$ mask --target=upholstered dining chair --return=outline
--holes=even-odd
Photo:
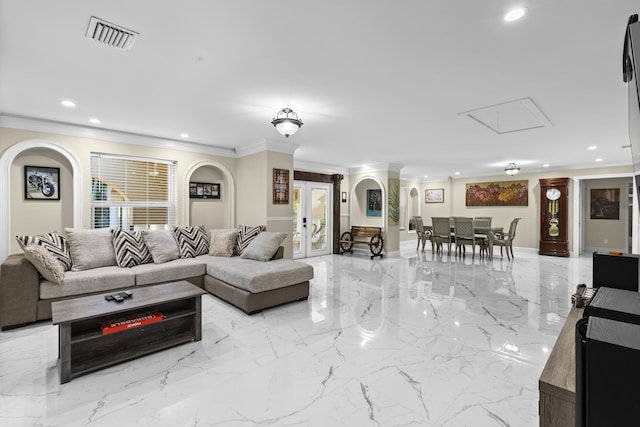
[[[456,253],[460,255],[465,251],[465,245],[469,243],[472,247],[472,257],[475,257],[475,249],[476,243],[482,247],[481,238],[475,235],[474,219],[469,217],[454,217],[454,234],[456,249]]]
[[[492,217],[474,217],[474,223],[475,227],[491,227]]]
[[[516,234],[516,230],[518,222],[521,218],[514,218],[511,223],[508,232],[498,232],[494,233],[494,237],[493,246],[500,246],[500,252],[502,257],[503,253],[503,246],[507,254],[508,259],[510,260],[514,258],[513,249],[513,241]]]
[[[424,226],[423,221],[421,216],[413,216],[413,220],[415,224],[415,228],[418,240],[416,250],[418,250],[422,242],[422,253],[424,250],[425,244],[427,240],[431,241],[432,247],[432,253],[434,250],[434,246],[432,238],[432,234],[430,230],[426,229]]]
[[[435,247],[438,252],[442,250],[442,243],[448,243],[448,254],[451,250],[451,246],[453,239],[451,232],[451,228],[450,221],[449,217],[432,217],[432,225],[433,229],[432,234],[432,241]]]

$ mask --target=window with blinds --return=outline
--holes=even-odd
[[[171,229],[175,224],[176,209],[175,204],[175,162],[97,153],[91,153],[91,228],[99,228],[118,226],[125,230],[158,229]]]

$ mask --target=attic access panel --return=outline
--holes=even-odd
[[[552,123],[548,120],[544,114],[530,98],[523,98],[515,100],[469,111],[461,113],[458,115],[466,116],[496,132],[497,134],[501,134],[526,130],[544,127],[551,127]]]

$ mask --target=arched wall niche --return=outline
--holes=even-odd
[[[383,230],[386,229],[387,208],[387,193],[386,188],[378,178],[373,176],[363,176],[355,182],[351,190],[350,217],[350,225],[375,226],[382,227]],[[381,190],[381,216],[366,216],[367,204],[367,190]]]
[[[56,230],[62,232],[65,226],[82,227],[82,202],[81,179],[82,175],[78,159],[67,149],[50,141],[44,140],[28,140],[13,145],[4,152],[0,158],[0,260],[4,261],[10,253],[20,252],[17,244],[13,244],[13,236],[21,234],[40,234]],[[24,200],[24,165],[56,167],[60,167],[60,200]]]
[[[187,187],[184,192],[183,206],[187,207],[187,211],[186,218],[190,225],[204,225],[206,229],[225,228],[230,228],[234,226],[235,222],[235,183],[233,177],[228,169],[221,164],[213,161],[203,161],[193,165],[187,172],[185,182]],[[220,184],[220,199],[206,198],[208,199],[192,198],[188,197],[190,193],[189,182],[211,183]]]

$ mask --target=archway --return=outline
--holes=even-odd
[[[351,200],[349,218],[350,216],[350,225],[373,225],[382,227],[383,232],[386,228],[387,208],[387,193],[386,188],[380,180],[373,176],[363,176],[355,182],[351,190],[350,199]],[[364,188],[364,190],[378,188],[381,192],[381,209],[379,218],[379,221],[367,221],[367,224],[356,224],[357,220],[361,220],[366,216],[362,214],[363,209],[367,210],[364,205],[366,202],[366,191],[359,190],[360,185],[367,181],[371,181],[376,184],[370,188]]]
[[[201,161],[191,166],[187,172],[186,172],[184,181],[186,187],[183,192],[182,207],[183,207],[182,212],[185,213],[182,219],[187,223],[191,216],[190,208],[189,189],[189,183],[194,173],[199,169],[203,167],[211,167],[216,169],[222,173],[225,182],[228,186],[228,194],[222,194],[222,197],[227,199],[227,212],[228,220],[225,226],[229,228],[235,226],[235,183],[232,175],[228,169],[223,165],[214,161]]]
[[[23,152],[35,148],[44,148],[52,150],[64,156],[69,162],[72,168],[73,184],[73,221],[74,227],[82,227],[82,209],[83,205],[82,200],[81,172],[80,163],[73,153],[66,148],[46,140],[28,140],[16,144],[12,146],[4,152],[0,158],[0,172],[2,179],[0,179],[0,259],[3,263],[10,253],[11,231],[11,167],[16,157]]]

